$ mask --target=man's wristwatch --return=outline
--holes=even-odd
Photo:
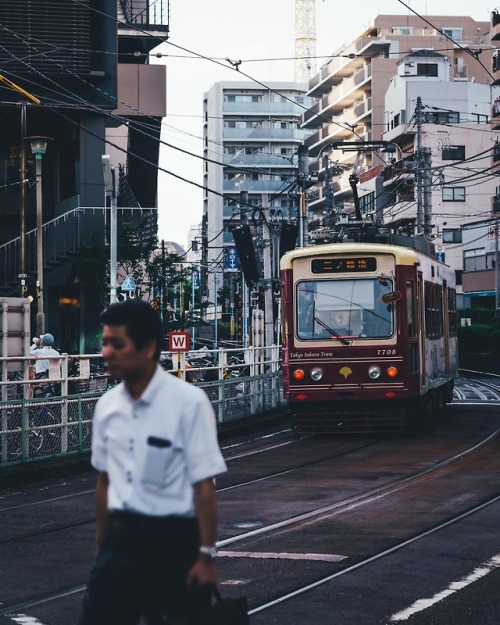
[[[212,559],[215,559],[217,555],[217,549],[215,546],[211,547],[207,546],[200,546],[199,551],[203,554],[207,556]]]

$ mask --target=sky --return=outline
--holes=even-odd
[[[295,0],[170,0],[170,39],[155,50],[151,62],[165,64],[167,68],[167,115],[163,122],[162,141],[197,155],[202,156],[203,121],[202,117],[203,95],[216,81],[233,81],[242,79],[227,60],[242,61],[240,67],[244,72],[262,82],[294,80],[295,24]],[[354,39],[381,14],[411,15],[412,10],[421,15],[466,15],[478,20],[489,22],[492,11],[500,6],[486,0],[381,0],[377,3],[372,0],[316,0],[316,54],[318,71],[329,55]],[[158,239],[177,242],[187,250],[190,244],[188,235],[190,227],[200,224],[203,208],[202,189],[159,170],[158,191]],[[162,144],[160,152],[160,168],[202,185],[202,160]]]

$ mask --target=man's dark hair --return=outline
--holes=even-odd
[[[142,349],[151,341],[156,341],[157,347],[155,354],[155,359],[159,361],[163,338],[161,320],[159,314],[153,309],[151,305],[140,299],[126,299],[125,301],[111,304],[108,308],[101,313],[100,317],[103,324],[112,326],[121,325],[125,325],[127,334],[134,343],[137,349]]]

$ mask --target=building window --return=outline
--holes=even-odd
[[[393,35],[406,36],[411,36],[413,32],[413,28],[411,27],[395,26],[391,29]]]
[[[443,243],[462,243],[462,233],[461,229],[447,229],[443,228],[442,233]]]
[[[460,121],[460,116],[458,112],[448,111],[424,111],[423,116],[424,122],[428,123],[445,124],[458,124]]]
[[[450,145],[442,148],[442,160],[465,160],[465,145]]]
[[[471,116],[472,122],[475,123],[484,124],[489,123],[489,118],[487,115],[481,114],[472,113]]]
[[[438,65],[433,63],[417,63],[417,76],[438,77]]]
[[[492,60],[492,67],[494,73],[500,69],[500,54],[498,51],[494,53]]]
[[[448,27],[450,28],[444,28],[442,29],[442,33],[455,41],[461,41],[462,39],[462,28]]]
[[[486,257],[484,248],[480,248],[478,249],[468,250],[464,251],[464,271],[471,271],[486,270]]]
[[[258,102],[262,101],[262,96],[258,95],[240,94],[228,94],[224,96],[224,100],[228,102]]]
[[[442,200],[445,201],[461,201],[461,202],[465,201],[465,187],[443,187],[442,192]]]
[[[371,192],[359,198],[359,207],[362,214],[375,210],[375,193]]]

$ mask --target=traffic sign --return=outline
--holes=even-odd
[[[238,271],[238,257],[236,247],[226,247],[226,271]]]
[[[124,281],[121,285],[121,287],[120,287],[122,291],[135,291],[137,287],[131,275],[127,275]]]
[[[192,271],[192,287],[195,288],[199,288],[200,284],[200,274],[197,268]]]
[[[173,331],[168,333],[169,349],[170,352],[185,352],[189,351],[189,346],[190,336],[189,332],[179,331]]]

